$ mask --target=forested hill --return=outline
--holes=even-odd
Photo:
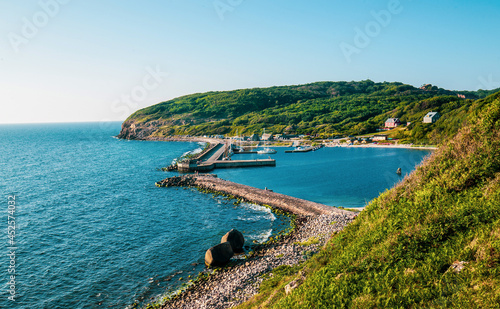
[[[322,134],[328,136],[342,134],[363,134],[373,132],[384,124],[385,120],[390,117],[399,117],[403,123],[409,122],[420,123],[423,116],[430,111],[437,111],[442,114],[441,127],[437,124],[433,128],[420,126],[410,127],[403,137],[410,141],[438,142],[442,135],[449,135],[455,133],[475,100],[485,97],[495,91],[451,91],[428,85],[419,88],[396,82],[377,83],[367,80],[358,82],[319,82],[303,85],[245,89],[231,91],[211,92],[188,95],[154,105],[135,112],[124,122],[119,137],[130,139],[160,139],[175,135],[251,134],[255,133],[260,134],[265,127],[268,132],[276,134]]]

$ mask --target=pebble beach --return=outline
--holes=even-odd
[[[174,298],[165,303],[161,308],[183,308],[187,309],[198,308],[232,308],[248,300],[258,293],[260,284],[263,280],[262,276],[275,268],[282,265],[294,266],[301,263],[321,249],[333,233],[341,231],[346,225],[354,219],[355,215],[338,214],[304,217],[298,217],[300,224],[292,234],[283,241],[266,245],[253,255],[246,258],[242,257],[236,260],[236,265],[223,268],[209,276],[208,280],[199,282]],[[302,243],[311,242],[311,238],[316,240],[306,246]]]
[[[260,246],[251,254],[235,256],[229,265],[214,272],[207,268],[206,272],[211,274],[204,280],[200,280],[176,296],[165,302],[161,308],[232,308],[248,300],[258,293],[260,284],[263,280],[263,276],[279,266],[286,265],[291,266],[300,264],[319,251],[333,234],[340,231],[356,217],[356,213],[329,207],[333,210],[329,213],[324,213],[313,215],[296,214],[296,229],[279,242],[269,242]],[[186,176],[183,181],[176,180],[181,186],[187,183],[196,187],[196,177]],[[300,207],[302,200],[297,199],[298,205],[290,205],[290,209],[295,209],[296,206]],[[209,177],[214,182],[221,182],[218,178]],[[200,177],[206,186],[207,177]],[[162,184],[173,182],[166,179]],[[241,185],[233,183],[235,188]],[[261,189],[263,194],[270,194]]]

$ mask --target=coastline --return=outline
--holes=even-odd
[[[306,216],[298,218],[300,225],[287,237],[283,240],[262,245],[254,254],[238,258],[229,266],[219,269],[204,280],[197,280],[194,284],[172,298],[163,302],[159,308],[166,309],[183,308],[187,309],[196,308],[231,308],[249,300],[259,292],[259,287],[263,280],[263,275],[269,273],[278,266],[294,266],[298,265],[320,251],[333,234],[340,231],[354,219],[336,214],[334,215]]]
[[[391,145],[371,144],[361,144],[361,145],[341,146],[340,147],[362,148],[390,148],[405,149],[426,150],[436,150],[439,148],[436,146],[428,146],[424,145],[420,146],[416,146],[404,144],[396,145]]]
[[[272,191],[259,189],[223,180],[216,177],[203,175],[186,175],[171,178],[191,178],[195,176],[200,180],[196,183],[188,184],[182,183],[178,186],[196,187],[202,191],[213,193],[221,193],[234,198],[284,211],[296,215],[296,225],[290,234],[277,240],[272,240],[257,246],[253,254],[235,257],[229,265],[212,272],[208,269],[200,273],[199,278],[190,285],[180,290],[178,294],[166,297],[162,296],[155,300],[152,308],[231,308],[251,299],[258,291],[264,275],[270,273],[277,267],[285,265],[290,266],[299,265],[318,252],[334,234],[343,230],[364,208],[348,209],[338,209],[333,207],[282,195],[277,199]],[[210,138],[177,136],[168,138],[147,138],[142,140],[154,141],[223,143],[227,140]],[[369,144],[367,145],[354,145],[341,147],[378,148],[429,149],[434,150],[438,147],[425,146],[413,147],[409,145],[391,145]],[[305,202],[320,205],[318,209],[304,212],[303,205],[295,206]],[[322,207],[337,210],[323,212]],[[279,201],[278,205],[272,202],[273,198]],[[280,205],[288,205],[293,207],[280,207]],[[158,181],[157,186],[163,186]],[[300,243],[312,243],[306,245]]]
[[[439,147],[432,145],[422,145],[400,144],[372,144],[345,145],[333,146],[332,148],[340,147],[341,148],[393,148],[404,149],[427,150],[437,150]],[[225,139],[210,138],[206,137],[180,136],[173,136],[169,137],[149,137],[137,140],[152,141],[181,142],[195,142],[218,143],[224,143]],[[293,146],[275,145],[270,145],[270,147],[283,148],[289,148]],[[300,140],[303,142],[305,141],[310,142],[309,140]],[[327,143],[324,142],[320,144],[326,145]],[[247,146],[250,147],[261,147],[259,146]]]
[[[213,143],[217,143],[223,141],[218,139],[213,138],[195,137],[180,136],[160,137],[153,137],[149,136],[145,138],[136,139],[132,139],[133,140],[148,141],[155,141],[176,142],[200,142]],[[120,139],[124,139],[125,138],[120,138],[119,136],[115,136]],[[126,139],[126,140],[130,140],[131,139]]]
[[[291,213],[296,216],[296,227],[289,235],[277,240],[271,240],[255,249],[255,253],[238,257],[228,266],[219,269],[203,280],[198,280],[192,285],[171,298],[160,302],[160,308],[229,308],[245,302],[257,294],[263,275],[270,272],[276,267],[286,265],[291,266],[300,264],[319,251],[334,233],[339,232],[356,217],[357,213],[303,200],[264,190],[242,185],[207,175],[187,175],[178,177],[170,177],[156,184],[160,186],[180,186],[195,187],[202,191],[209,192],[217,192],[258,204],[265,205]]]

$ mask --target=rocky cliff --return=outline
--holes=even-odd
[[[138,122],[134,120],[126,120],[122,125],[121,131],[117,137],[121,139],[140,140],[157,140],[161,137],[154,134],[158,131],[161,126],[165,124],[164,122],[160,121]]]

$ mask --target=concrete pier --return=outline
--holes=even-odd
[[[220,179],[215,175],[187,175],[168,178],[157,183],[157,186],[164,187],[178,186],[179,187],[194,187],[223,193],[237,197],[250,202],[262,205],[266,205],[299,215],[314,216],[324,214],[342,214],[350,217],[355,215],[355,213],[329,206],[285,195],[273,192],[269,190],[264,190]]]
[[[251,160],[222,160],[225,150],[225,145],[221,143],[214,145],[212,145],[210,150],[201,156],[196,158],[178,163],[178,170],[181,172],[208,172],[216,168],[230,168],[253,167],[276,166],[276,161],[273,159]]]

